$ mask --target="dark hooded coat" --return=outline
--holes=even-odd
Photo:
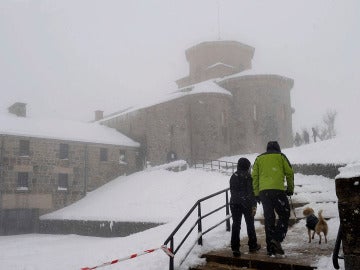
[[[256,206],[256,202],[253,190],[252,178],[250,172],[250,161],[245,158],[240,158],[237,167],[237,171],[231,176],[230,181],[230,192],[231,196],[230,200],[230,204],[235,205],[241,205],[246,208],[251,208]]]

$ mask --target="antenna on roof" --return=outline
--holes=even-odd
[[[218,0],[217,3],[218,13],[217,11],[218,15],[217,13],[218,17],[217,15],[218,28],[218,40],[221,40],[220,29],[220,4]]]

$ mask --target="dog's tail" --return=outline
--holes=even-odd
[[[327,223],[323,217],[322,213],[323,211],[324,210],[319,210],[318,212],[318,216],[319,220],[318,225],[322,226],[323,228],[323,232],[325,236],[325,238],[328,232],[328,228]]]

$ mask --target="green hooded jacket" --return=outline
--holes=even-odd
[[[260,191],[272,189],[279,190],[294,192],[294,173],[290,163],[286,156],[280,152],[280,149],[271,149],[266,152],[258,156],[255,161],[253,167],[252,175],[253,181],[254,195],[258,196]],[[285,186],[285,179],[287,184],[287,189]]]

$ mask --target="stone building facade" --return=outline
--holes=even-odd
[[[224,119],[228,115],[231,102],[231,97],[230,93],[216,93],[200,94],[189,94],[185,93],[174,99],[151,106],[136,110],[130,113],[125,113],[104,121],[104,124],[117,129],[140,143],[140,154],[153,164],[161,164],[171,160],[170,154],[175,153],[177,158],[188,159],[188,157],[199,158],[205,157],[208,152],[206,148],[211,148],[212,158],[223,154],[224,148],[228,148],[228,134],[225,130],[227,126]],[[223,126],[218,124],[223,121]],[[208,114],[209,110],[213,113]]]
[[[263,152],[268,140],[279,140],[281,147],[292,147],[292,113],[290,93],[294,83],[292,79],[283,76],[271,74],[257,74],[251,71],[254,48],[236,41],[214,41],[201,43],[186,50],[186,57],[189,63],[189,75],[177,81],[179,90],[159,100],[140,107],[129,109],[98,120],[102,124],[115,128],[141,144],[140,154],[142,161],[149,161],[153,164],[161,164],[175,158],[191,161],[201,159],[216,159],[223,156],[246,153]]]
[[[128,174],[136,171],[136,157],[139,143],[125,144],[113,144],[87,140],[79,141],[66,138],[50,138],[46,135],[42,136],[33,134],[25,135],[30,132],[9,132],[3,125],[0,129],[0,158],[1,162],[0,173],[0,234],[8,234],[20,232],[33,232],[36,228],[39,216],[68,205],[78,200],[94,189],[121,175]],[[18,119],[9,119],[13,121]]]

